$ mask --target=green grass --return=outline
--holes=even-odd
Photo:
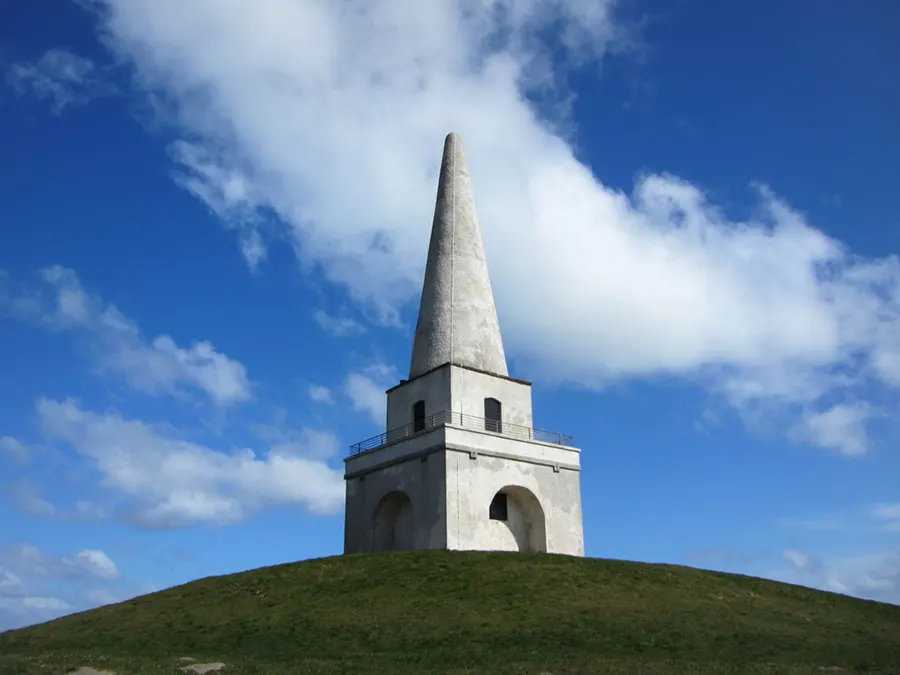
[[[682,567],[536,554],[420,551],[318,559],[207,579],[23,629],[0,634],[0,674],[61,673],[80,665],[113,670],[121,674],[177,673],[177,657],[226,662],[231,673],[427,674],[432,673],[548,674],[601,673],[689,674],[726,673],[900,673],[900,607],[763,580]]]

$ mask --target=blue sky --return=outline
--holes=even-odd
[[[587,555],[720,568],[900,603],[900,259],[900,217],[894,196],[900,175],[900,53],[892,39],[900,29],[900,8],[888,0],[732,3],[560,0],[552,5],[508,0],[362,3],[275,0],[251,10],[245,2],[132,0],[53,1],[0,8],[0,142],[3,176],[0,209],[0,629],[23,625],[204,576],[341,552],[342,543],[342,459],[351,443],[383,431],[383,392],[407,373],[443,136],[455,129],[465,140],[511,374],[534,381],[535,425],[573,435],[580,447]]]

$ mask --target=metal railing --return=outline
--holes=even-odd
[[[536,429],[526,426],[464,414],[452,411],[441,411],[416,422],[383,433],[352,445],[350,455],[355,455],[419,435],[446,425],[475,429],[512,438],[537,441],[565,446],[573,446],[573,436]]]

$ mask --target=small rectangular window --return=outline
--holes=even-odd
[[[425,404],[424,400],[419,400],[413,406],[413,431],[417,432],[425,430]]]
[[[497,433],[502,433],[502,407],[499,400],[492,398],[484,398],[484,410],[485,430]]]

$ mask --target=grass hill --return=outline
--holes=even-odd
[[[461,673],[557,675],[583,673],[705,674],[710,673],[900,673],[900,607],[758,579],[675,566],[535,554],[420,551],[317,559],[207,579],[0,635],[0,674],[58,673],[86,666],[126,675],[179,674],[179,656],[228,664],[222,673],[436,674]]]

